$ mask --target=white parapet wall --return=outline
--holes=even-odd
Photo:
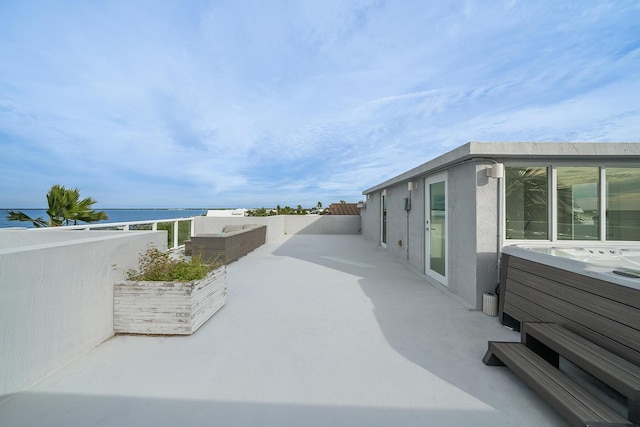
[[[211,217],[199,216],[194,218],[194,231],[193,235],[196,236],[203,234],[221,233],[225,225],[248,224],[267,225],[266,242],[270,242],[277,241],[283,238],[284,234],[284,216],[254,217]]]
[[[276,215],[278,216],[258,217],[195,217],[194,230],[194,235],[213,233],[220,233],[225,225],[240,224],[258,224],[267,226],[266,243],[280,240],[287,236],[297,234],[360,234],[361,219],[359,215]]]
[[[113,283],[123,279],[126,270],[138,267],[138,254],[152,244],[160,248],[166,247],[167,231],[145,232],[54,230],[18,230],[6,229],[0,231],[0,331],[0,397],[22,390],[107,339],[113,335]]]
[[[359,215],[289,215],[285,217],[285,234],[289,235],[298,234],[360,234],[361,218]]]

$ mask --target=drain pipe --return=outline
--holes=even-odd
[[[406,213],[406,221],[407,225],[406,240],[407,244],[406,251],[406,259],[409,260],[409,235],[410,237],[409,228],[409,210],[407,210]]]
[[[498,162],[491,159],[492,165],[487,167],[487,176],[497,180],[496,192],[497,194],[497,224],[496,235],[496,254],[497,258],[496,262],[497,278],[497,284],[500,280],[501,257],[501,253],[503,241],[503,211],[502,202],[504,170],[504,164]]]

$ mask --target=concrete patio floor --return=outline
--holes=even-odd
[[[228,303],[191,337],[118,336],[111,339],[21,393],[0,400],[0,426],[8,426],[366,426],[546,426],[565,425],[564,421],[506,368],[488,367],[481,362],[489,340],[518,340],[520,335],[501,326],[495,318],[467,309],[384,252],[382,248],[358,235],[295,235],[277,243],[266,244],[228,267]]]

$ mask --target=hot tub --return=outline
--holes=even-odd
[[[561,246],[516,245],[503,247],[503,253],[534,261],[543,264],[571,271],[588,276],[633,288],[640,289],[640,246],[603,245],[591,246]]]
[[[618,355],[640,365],[640,246],[626,245],[600,245],[589,246],[533,245],[508,246],[504,248],[501,259],[499,317],[502,323],[517,330],[523,322],[552,322],[563,326]]]

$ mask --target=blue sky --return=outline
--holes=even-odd
[[[34,208],[46,205],[45,193],[54,184],[81,188],[81,196],[98,199],[97,208],[138,207],[253,207],[359,201],[363,190],[470,141],[639,141],[640,137],[640,7],[639,1],[518,1],[514,0],[388,1],[307,0],[287,1],[0,1],[0,208]]]

